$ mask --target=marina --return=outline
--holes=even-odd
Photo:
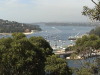
[[[41,26],[42,31],[41,32],[37,32],[33,34],[28,35],[27,37],[36,36],[42,36],[43,37],[49,42],[53,49],[59,48],[57,49],[62,48],[64,48],[68,46],[69,45],[75,44],[74,43],[74,41],[69,40],[70,35],[71,36],[75,36],[75,35],[79,36],[87,33],[92,29],[95,28],[93,26],[89,27],[91,26],[48,26],[43,24],[39,24],[40,28]]]
[[[34,36],[40,36],[46,39],[50,44],[53,49],[64,49],[69,46],[71,46],[76,42],[72,39],[74,38],[74,39],[78,38],[82,35],[87,33],[88,32],[95,27],[91,26],[92,27],[88,26],[48,26],[43,24],[39,24],[39,25],[42,30],[43,31],[38,32],[34,32],[34,31],[27,33],[23,33],[25,34],[26,34],[26,35],[28,38]],[[3,38],[1,37],[6,37],[11,35],[11,33],[0,33],[0,37]]]

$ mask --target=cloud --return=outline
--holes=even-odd
[[[12,4],[17,2],[19,0],[5,0],[5,4]]]
[[[90,3],[90,0],[85,0],[87,1],[83,0],[1,0],[0,3],[1,7],[0,5],[0,12],[1,10],[0,14],[3,16],[0,16],[0,17],[5,19],[18,21],[23,22],[32,22],[47,21],[79,21],[77,20],[81,21],[79,20],[83,21],[85,18],[81,15],[82,7],[85,5],[89,5],[90,7],[92,3]]]

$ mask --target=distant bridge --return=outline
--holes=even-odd
[[[59,51],[55,51],[54,54],[59,55],[60,55],[60,56],[65,58],[69,56],[76,51],[68,51],[66,52],[62,50],[57,50]]]

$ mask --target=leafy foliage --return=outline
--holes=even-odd
[[[92,75],[92,72],[91,74],[90,69],[83,68],[81,69],[77,72],[77,75]]]
[[[84,65],[79,68],[74,69],[76,72],[75,71],[76,75],[99,75],[99,72],[100,70],[96,63],[97,63],[99,62],[95,62],[89,63],[91,62],[87,61],[85,62],[81,65]]]
[[[46,62],[45,65],[46,63],[45,70],[48,74],[49,75],[72,75],[71,71],[67,65],[66,60],[63,59],[58,57],[59,56],[53,55],[49,57],[48,57]]]
[[[77,54],[81,54],[82,57],[83,55],[83,57],[87,55],[88,53],[88,56],[91,56],[91,52],[92,53],[96,50],[100,49],[100,38],[98,36],[94,35],[85,35],[81,38],[77,39],[74,46],[73,47],[74,51],[75,49]]]
[[[12,37],[6,38],[4,38],[0,39],[0,75],[44,75],[45,71],[44,70],[46,58],[47,55],[51,55],[52,53],[52,49],[48,43],[49,42],[46,42],[42,37],[41,40],[40,41],[38,39],[40,38],[36,38],[36,36],[34,40],[37,40],[37,41],[32,42],[30,39],[26,38],[26,36],[24,34],[20,33],[15,33],[11,35],[13,36]],[[40,43],[41,45],[41,46],[36,44],[36,43]],[[45,43],[42,47],[42,43],[43,42],[44,43]],[[45,45],[46,45],[46,49],[45,47],[44,45]]]
[[[49,44],[44,38],[40,37],[32,37],[28,39],[30,40],[29,41],[38,48],[42,51],[45,56],[52,55],[53,53],[52,52],[53,50]]]
[[[8,33],[21,32],[25,32],[28,28],[28,32],[32,32],[30,31],[33,30],[41,31],[41,29],[38,25],[34,25],[22,23],[14,22],[16,21],[11,21],[0,19],[0,33]]]
[[[100,21],[100,1],[98,1],[98,3],[93,2],[95,1],[91,0],[94,4],[95,3],[95,5],[94,9],[93,7],[92,9],[86,6],[83,7],[83,11],[82,14],[89,17],[91,20],[95,20]]]
[[[94,35],[86,35],[81,38],[77,39],[75,44],[74,48],[77,52],[79,54],[84,57],[87,57],[87,53],[89,57],[90,56],[91,56],[92,53],[97,50],[100,49],[100,38],[98,36]],[[97,75],[95,74],[99,75],[98,74],[100,70],[99,66],[100,66],[99,60],[95,61],[91,62],[93,63],[85,61],[84,60],[84,65],[82,62],[82,67],[81,68],[77,68],[76,75]]]

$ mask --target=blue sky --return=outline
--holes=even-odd
[[[95,5],[90,1],[92,0],[0,0],[0,18],[6,20],[22,22],[30,23],[37,22],[86,22],[91,21],[86,17],[82,16],[81,11],[82,13],[83,7],[83,6],[88,5],[86,6],[92,7]]]

